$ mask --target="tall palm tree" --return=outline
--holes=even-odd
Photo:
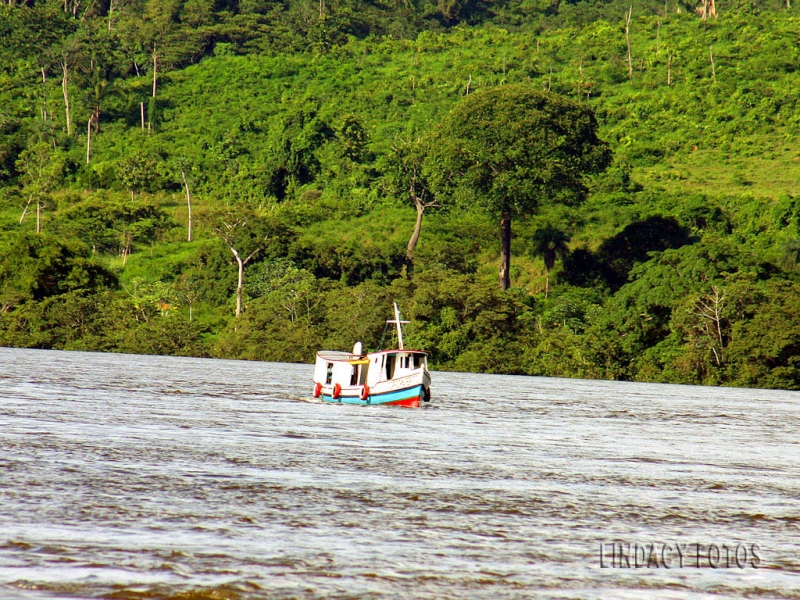
[[[546,272],[546,281],[545,298],[547,298],[549,293],[549,274],[555,264],[556,258],[563,261],[568,252],[568,243],[571,238],[567,234],[551,225],[547,225],[537,230],[532,237],[532,254],[543,258]]]

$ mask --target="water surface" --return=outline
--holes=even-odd
[[[0,349],[0,598],[243,598],[637,598],[800,597],[800,396],[796,393],[522,377],[434,373],[433,402],[421,409],[327,405],[310,402],[312,366],[197,359]],[[613,542],[647,545],[703,544],[702,566],[671,567],[607,568]],[[758,543],[762,560],[758,567],[709,568],[705,555],[708,544],[749,547]],[[608,554],[601,566],[601,543]]]

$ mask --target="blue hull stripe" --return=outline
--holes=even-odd
[[[331,395],[327,395],[323,394],[320,396],[323,401],[335,403],[360,404],[362,405],[371,404],[380,404],[399,401],[421,396],[422,392],[422,385],[418,385],[412,387],[394,391],[377,394],[371,394],[366,401],[362,401],[359,396],[347,396],[343,394],[337,399],[333,399]]]

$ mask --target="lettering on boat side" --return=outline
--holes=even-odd
[[[416,383],[416,377],[405,377],[387,381],[384,385],[386,390],[391,391],[405,388]]]
[[[765,567],[760,545],[756,543],[701,543],[697,542],[687,543],[648,543],[609,542],[600,544],[600,568],[683,568],[740,569]]]

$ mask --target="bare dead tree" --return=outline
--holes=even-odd
[[[662,20],[658,19],[657,24],[656,48],[656,54],[658,54],[660,45],[660,37],[661,21]]]
[[[69,65],[66,56],[60,64],[62,71],[62,90],[64,99],[66,118],[66,130],[68,135],[71,135],[71,115],[68,89]]]
[[[185,173],[185,169],[181,169],[180,171],[186,194],[188,214],[188,227],[187,225],[188,233],[188,242],[191,242],[193,239],[193,230],[192,207],[191,196],[189,184]]]
[[[711,293],[699,298],[692,309],[692,313],[700,319],[695,327],[698,332],[711,341],[711,350],[719,367],[723,365],[725,359],[724,355],[725,339],[723,332],[723,324],[726,319],[721,315],[725,305],[725,296],[717,286],[712,286]]]
[[[702,7],[698,9],[700,13],[702,20],[705,21],[710,16],[716,19],[717,17],[715,2],[715,0],[703,0]]]
[[[627,48],[627,55],[628,69],[629,81],[632,82],[632,72],[633,74],[632,61],[631,47],[630,38],[630,23],[632,15],[632,4],[626,16],[625,27],[625,32]]]
[[[157,54],[155,41],[153,44],[152,58],[153,62],[153,82],[152,97],[156,99],[157,93],[157,85],[158,67],[158,63],[159,55]]]
[[[235,316],[238,317],[242,314],[243,292],[243,282],[244,268],[263,248],[266,237],[259,240],[255,248],[243,259],[242,254],[237,246],[239,245],[238,234],[247,226],[248,222],[246,218],[241,218],[237,220],[222,221],[216,232],[229,248],[234,256],[238,267],[238,273],[236,297],[236,309]]]
[[[713,50],[713,45],[712,45],[709,50],[710,64],[711,64],[712,78],[713,82],[716,83],[715,64],[714,65]]]
[[[668,56],[667,82],[667,86],[671,86],[671,68],[672,58],[672,54],[671,52]]]
[[[94,113],[92,113],[89,118],[87,125],[87,136],[86,159],[86,164],[90,164],[91,156],[91,147],[92,127],[94,119]]]

